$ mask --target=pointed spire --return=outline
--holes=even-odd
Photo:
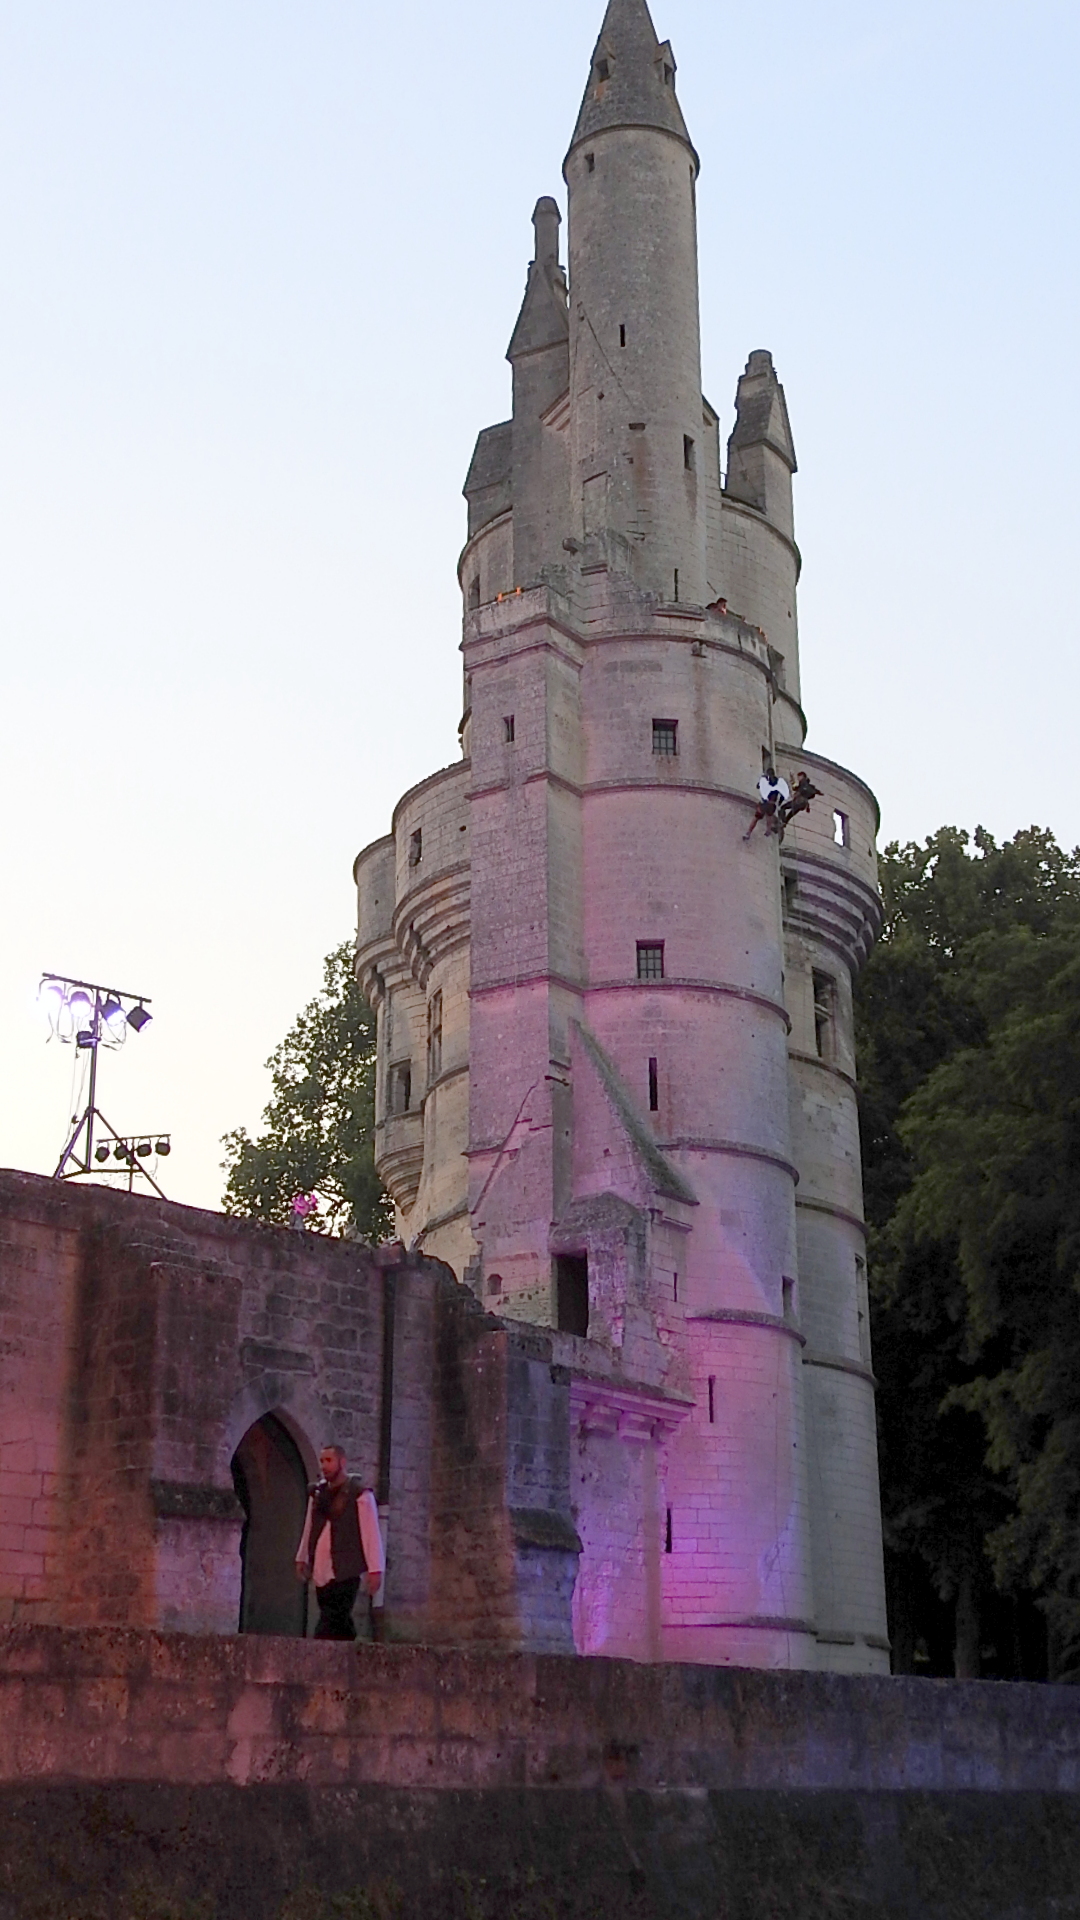
[[[685,142],[697,161],[675,92],[675,62],[670,42],[659,43],[646,0],[610,0],[593,54],[590,73],[570,149],[604,129],[628,126],[650,126],[672,133]]]

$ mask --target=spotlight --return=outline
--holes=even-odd
[[[167,1157],[171,1151],[171,1143],[169,1137],[164,1137],[157,1141],[155,1150],[158,1157]]]
[[[140,1033],[153,1017],[147,1012],[144,1006],[140,1003],[131,1009],[126,1016],[127,1023],[136,1033]]]
[[[60,1016],[65,1004],[63,989],[59,982],[50,980],[43,983],[39,995],[39,1001],[45,1012],[53,1029],[57,1028]]]
[[[152,1149],[150,1139],[140,1141],[137,1145],[136,1151],[140,1158],[144,1158],[149,1156]]]
[[[113,1149],[114,1157],[119,1161],[124,1161],[130,1158],[129,1152],[126,1144],[122,1141],[117,1141]]]
[[[77,988],[68,997],[67,1006],[75,1033],[78,1037],[85,1031],[92,1031],[94,1007],[89,995],[83,989]]]
[[[109,1148],[107,1144],[103,1143],[99,1143],[95,1149],[95,1159],[100,1163],[105,1162],[109,1156]]]
[[[103,1010],[103,1019],[112,1040],[121,1040],[124,1036],[126,1021],[125,1013],[121,1001],[110,995],[105,1004]]]

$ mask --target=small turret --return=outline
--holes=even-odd
[[[545,196],[537,202],[533,215],[535,246],[522,305],[507,353],[513,372],[512,498],[513,502],[513,580],[516,585],[532,586],[566,560],[561,545],[567,526],[568,496],[566,434],[555,431],[545,417],[569,386],[569,326],[566,278],[559,259],[560,211],[554,199]]]
[[[735,425],[728,442],[728,466],[726,490],[729,497],[754,507],[791,538],[794,532],[791,480],[797,466],[784,390],[775,373],[771,353],[765,349],[752,352],[737,387]]]

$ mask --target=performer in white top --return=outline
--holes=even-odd
[[[296,1572],[303,1582],[314,1577],[320,1616],[315,1638],[355,1640],[357,1631],[351,1614],[362,1583],[373,1600],[382,1584],[386,1564],[374,1492],[346,1474],[346,1456],[342,1448],[331,1443],[320,1450],[321,1480],[310,1488],[305,1523],[296,1557]]]

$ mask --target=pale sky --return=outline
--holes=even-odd
[[[0,535],[2,887],[0,1164],[51,1172],[71,1108],[72,1050],[45,1043],[34,1000],[42,968],[68,972],[151,995],[154,1024],[101,1066],[100,1104],[119,1131],[171,1128],[175,1151],[162,1173],[171,1198],[216,1206],[223,1131],[257,1123],[269,1088],[263,1062],[319,982],[323,954],[354,927],[350,864],[406,787],[457,756],[462,485],[477,430],[509,413],[506,349],[524,284],[537,195],[557,194],[603,0],[375,7],[360,0],[1,0],[0,17]],[[1061,1],[654,0],[655,26],[675,43],[680,99],[703,162],[699,196],[705,386],[728,432],[736,378],[751,348],[770,347],[785,385],[800,463],[796,502],[807,745],[854,768],[881,797],[884,840],[981,822],[1001,837],[1035,821],[1080,842],[1073,717],[1077,704],[1077,68],[1080,10]]]

